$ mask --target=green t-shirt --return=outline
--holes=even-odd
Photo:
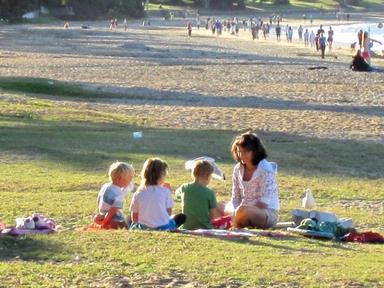
[[[178,190],[180,196],[182,200],[182,210],[186,217],[186,221],[181,228],[188,229],[213,229],[210,219],[209,214],[212,209],[217,207],[217,202],[215,194],[212,190],[195,182],[183,184]]]

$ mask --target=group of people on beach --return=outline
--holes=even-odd
[[[251,33],[252,40],[260,39],[260,32],[264,40],[270,38],[270,32],[274,25],[274,29],[277,41],[281,41],[282,34],[285,33],[286,41],[292,44],[293,40],[293,36],[295,32],[292,26],[288,24],[284,26],[281,25],[282,17],[281,15],[275,15],[268,18],[270,19],[265,21],[260,17],[252,17],[248,19],[240,20],[236,17],[225,19],[224,20],[207,17],[205,23],[205,30],[211,30],[212,34],[218,36],[222,35],[223,31],[229,33],[227,34],[238,36],[241,29],[245,32],[250,31]],[[327,46],[331,52],[334,41],[334,31],[331,26],[327,32],[327,37],[322,25],[321,24],[316,34],[312,29],[310,33],[308,28],[304,29],[301,24],[297,29],[297,33],[299,40],[304,42],[305,47],[316,47],[316,51],[321,51],[321,57],[324,58],[326,46]],[[189,21],[187,25],[188,36],[190,37],[192,33],[192,25]],[[197,24],[198,28],[200,25],[200,17],[198,17]]]
[[[176,196],[180,197],[182,202],[182,212],[172,216],[172,210],[174,206],[174,198],[170,184],[166,182],[169,166],[165,161],[159,158],[151,158],[146,160],[141,171],[141,184],[133,195],[130,207],[130,218],[126,218],[124,212],[124,203],[128,193],[134,188],[132,182],[135,172],[133,166],[123,162],[114,162],[109,169],[110,181],[102,186],[97,198],[98,213],[94,216],[94,222],[102,228],[109,229],[123,228],[149,230],[175,230],[179,228],[194,230],[198,229],[255,227],[264,229],[272,227],[277,223],[279,206],[278,188],[276,178],[276,164],[266,160],[267,156],[266,149],[258,136],[250,131],[235,137],[231,147],[231,153],[237,163],[233,170],[232,181],[232,197],[228,203],[218,203],[215,192],[208,187],[214,171],[212,164],[206,160],[199,160],[195,162],[192,171],[192,181],[181,185],[175,192]]]
[[[118,19],[116,18],[110,20],[109,30],[116,30],[118,27]],[[127,31],[128,26],[127,24],[127,20],[125,17],[123,21],[124,30]]]

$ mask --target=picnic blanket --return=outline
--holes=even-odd
[[[191,230],[181,229],[179,230],[175,230],[174,232],[191,235],[198,236],[213,237],[231,239],[247,239],[251,237],[255,237],[259,236],[277,238],[284,238],[288,236],[282,232],[263,231],[243,229],[230,230],[218,229],[203,229]]]

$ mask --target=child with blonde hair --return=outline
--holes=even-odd
[[[127,223],[123,211],[124,200],[126,195],[125,190],[130,186],[134,173],[134,168],[127,163],[116,161],[110,165],[108,174],[109,176],[110,182],[104,184],[101,188],[97,198],[98,213],[94,219],[97,224],[101,225],[101,228],[110,229],[127,228]]]
[[[214,191],[213,191],[207,187],[211,180],[214,169],[212,165],[207,160],[201,160],[196,162],[191,174],[193,182],[183,184],[176,191],[176,196],[181,196],[182,202],[182,211],[186,216],[186,221],[181,228],[190,229],[212,229],[213,226],[211,221],[224,215],[219,209]]]
[[[171,216],[174,203],[170,189],[165,184],[165,178],[168,172],[168,166],[166,162],[158,158],[146,159],[141,173],[142,183],[133,196],[130,209],[132,222],[131,229],[144,229],[167,230],[175,230],[182,224],[185,222],[185,214],[179,214],[172,217]]]

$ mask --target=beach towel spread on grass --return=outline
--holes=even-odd
[[[7,227],[3,224],[3,228],[0,224],[1,235],[6,235],[15,236],[35,234],[48,234],[52,233],[56,231],[56,223],[52,218],[48,218],[41,214],[34,213],[31,216],[22,218],[16,218],[16,227]]]
[[[238,239],[246,239],[250,237],[255,237],[260,236],[276,238],[284,238],[288,236],[283,233],[278,232],[264,231],[259,231],[243,229],[232,230],[214,229],[205,229],[189,230],[182,229],[174,231],[185,234],[198,236],[215,237],[219,238]]]
[[[93,222],[83,227],[78,228],[77,231],[86,232],[97,231],[110,230],[113,228],[107,227],[102,227],[102,225],[98,224]],[[114,230],[116,230],[115,228]]]

